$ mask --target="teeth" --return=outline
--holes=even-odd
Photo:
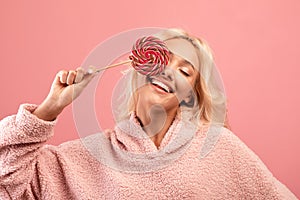
[[[170,93],[170,91],[169,87],[165,85],[165,84],[161,82],[156,80],[152,80],[152,84],[154,84],[159,86],[165,90],[166,92]]]

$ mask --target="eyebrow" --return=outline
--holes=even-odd
[[[178,62],[181,64],[183,64],[192,66],[192,69],[195,70],[194,66],[188,61],[184,59],[183,59]]]
[[[195,72],[195,69],[193,65],[188,61],[183,58],[182,59],[179,55],[180,59],[179,64],[189,65],[193,67],[192,68]],[[170,54],[172,57],[174,55],[171,51]]]

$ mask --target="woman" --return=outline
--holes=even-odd
[[[226,116],[225,96],[215,74],[212,56],[208,46],[202,41],[178,30],[167,30],[155,35],[165,41],[171,53],[170,62],[164,71],[156,76],[141,76],[131,69],[125,76],[130,79],[127,88],[121,96],[125,97],[116,112],[118,122],[113,130],[107,130],[80,140],[71,141],[56,147],[43,144],[52,136],[57,116],[79,95],[96,74],[87,74],[80,67],[75,71],[60,71],[56,76],[48,96],[40,106],[26,104],[21,105],[17,114],[3,119],[0,124],[1,150],[0,197],[6,199],[116,199],[282,199],[297,199],[294,195],[272,175],[259,158],[229,130],[223,127]]]

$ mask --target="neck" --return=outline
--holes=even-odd
[[[143,106],[139,108],[141,109],[136,109],[136,114],[144,130],[157,147],[159,147],[162,140],[172,123],[176,115],[177,111],[176,109],[169,111],[166,112],[165,109],[160,106],[152,106],[151,109],[146,109]]]

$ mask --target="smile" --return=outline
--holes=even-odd
[[[150,83],[156,87],[162,90],[167,93],[173,93],[174,91],[171,86],[167,83],[163,81],[157,80],[159,79],[149,78]]]

